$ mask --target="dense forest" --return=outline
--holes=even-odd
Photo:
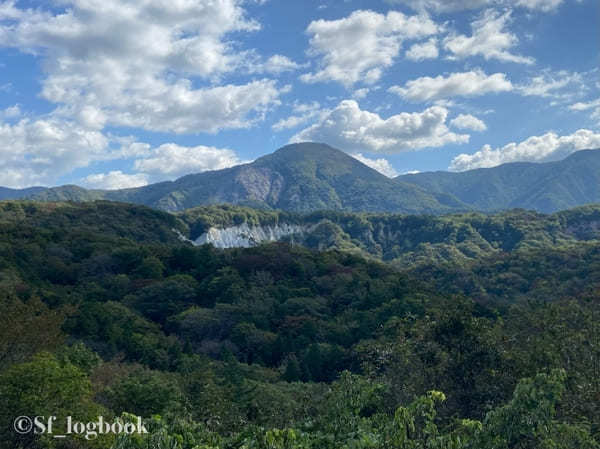
[[[303,231],[281,238],[281,240],[319,250],[337,249],[388,262],[397,267],[403,268],[445,263],[455,266],[467,266],[482,259],[502,256],[509,253],[527,252],[533,249],[553,250],[588,241],[600,240],[600,207],[596,205],[584,206],[548,215],[520,209],[491,214],[473,212],[441,216],[323,211],[306,214],[299,214],[282,211],[260,210],[240,206],[220,205],[191,208],[177,215],[186,236],[194,240],[211,228],[222,229],[245,224],[250,229],[287,225],[294,225]]]
[[[592,207],[546,216],[518,210],[498,217],[475,214],[441,217],[408,217],[387,226],[407,237],[395,256],[379,262],[369,251],[344,251],[334,246],[318,249],[278,242],[247,248],[218,249],[208,245],[196,247],[179,238],[227,220],[248,220],[237,210],[220,218],[197,211],[177,216],[138,206],[106,202],[75,203],[0,202],[0,416],[0,448],[195,449],[274,448],[474,448],[600,448],[600,248],[595,221],[600,209]],[[126,436],[101,435],[90,440],[79,434],[63,440],[44,435],[14,433],[12,420],[20,416],[72,416],[85,423],[99,416],[128,422],[142,416],[150,434]],[[489,243],[467,257],[438,257],[438,243],[451,253],[465,254],[460,235],[474,236],[469,227]],[[325,217],[334,225],[372,227],[391,217],[332,215]],[[398,264],[411,248],[428,244],[435,250],[419,252],[419,263]],[[446,227],[455,236],[436,243],[427,239]]]

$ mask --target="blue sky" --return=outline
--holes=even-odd
[[[560,159],[579,149],[600,147],[600,4],[595,0],[353,0],[338,1],[236,0],[104,0],[0,1],[0,185],[14,187],[73,183],[92,188],[120,188],[140,185],[251,161],[290,142],[309,140],[325,142],[352,155],[388,176],[414,171],[463,170],[516,161],[547,161]]]

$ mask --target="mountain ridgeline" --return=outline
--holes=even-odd
[[[174,181],[162,182],[141,187],[117,190],[90,190],[72,185],[50,188],[35,187],[22,190],[0,188],[0,199],[34,199],[40,201],[80,201],[107,200],[140,204],[166,211],[175,212],[198,206],[225,203],[268,209],[277,209],[302,213],[321,210],[331,210],[355,212],[387,212],[413,214],[441,214],[473,210],[492,211],[515,208],[523,208],[548,213],[600,201],[600,151],[591,150],[576,152],[562,161],[547,163],[511,163],[492,168],[473,170],[459,173],[436,172],[405,175],[390,179],[343,152],[324,144],[312,143],[301,143],[286,146],[253,162],[221,170],[188,175]]]
[[[521,162],[504,164],[496,167],[471,170],[463,172],[433,172],[399,176],[396,180],[416,185],[431,193],[443,192],[453,196],[476,210],[485,211],[494,211],[515,208],[523,208],[547,213],[570,208],[581,205],[600,202],[600,150],[581,150],[560,161],[544,163],[527,163]]]
[[[220,170],[188,175],[172,182],[163,182],[142,187],[110,191],[88,190],[75,186],[65,186],[43,190],[32,195],[26,193],[24,197],[44,201],[87,201],[100,199],[141,204],[167,211],[178,211],[201,205],[227,203],[302,212],[319,210],[378,211],[392,211],[404,213],[442,213],[469,208],[445,193],[428,193],[418,186],[390,179],[342,152],[323,144],[305,143],[285,146],[272,154],[262,157],[251,163]]]

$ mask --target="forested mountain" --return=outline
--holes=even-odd
[[[61,201],[67,200],[82,201],[102,199],[142,204],[168,211],[177,211],[200,205],[224,203],[253,205],[257,207],[282,209],[292,211],[337,210],[360,211],[392,211],[408,213],[439,213],[468,208],[457,200],[443,193],[430,194],[413,185],[392,180],[365,165],[341,151],[323,144],[303,143],[285,146],[274,153],[260,158],[251,163],[221,170],[189,175],[172,182],[165,182],[138,188],[113,191],[90,191],[74,186],[68,186],[49,189],[31,197],[38,200]]]
[[[107,449],[344,448],[597,448],[600,435],[599,382],[600,245],[593,207],[545,217],[522,211],[491,217],[489,227],[477,224],[483,215],[440,217],[434,229],[470,226],[502,243],[496,251],[458,265],[433,259],[414,268],[388,265],[345,251],[317,251],[280,242],[249,248],[218,249],[208,245],[195,247],[176,234],[188,235],[192,226],[244,219],[236,208],[177,216],[143,207],[103,202],[76,204],[11,201],[0,203],[0,399],[0,448],[97,448]],[[151,434],[144,436],[101,436],[90,441],[79,435],[63,441],[33,434],[20,435],[11,430],[16,415],[57,416],[59,424],[69,414],[85,422],[99,416],[136,420],[131,414],[143,416]],[[414,239],[423,223],[406,217],[398,222]],[[260,222],[277,213],[247,210],[246,220]],[[521,232],[540,243],[515,247]]]
[[[43,187],[34,187],[23,189],[13,189],[4,187],[0,187],[0,200],[18,199],[30,197],[48,190]]]
[[[228,203],[270,209],[304,212],[323,210],[338,210],[360,212],[381,212],[442,214],[454,211],[494,211],[521,208],[548,213],[600,201],[600,150],[579,151],[561,161],[548,163],[511,163],[492,168],[472,170],[458,173],[448,172],[431,172],[400,176],[392,180],[344,153],[324,144],[301,143],[286,146],[251,163],[220,170],[188,175],[171,182],[163,182],[137,188],[108,191],[86,189],[72,185],[50,188],[35,188],[20,190],[0,188],[0,199],[28,198],[43,201],[89,201],[102,199],[140,204],[167,211],[179,211],[201,205]]]
[[[401,182],[415,184],[432,193],[443,192],[454,196],[474,209],[482,211],[494,211],[513,208],[522,208],[546,212],[552,212],[590,203],[600,203],[600,150],[583,150],[575,153],[560,161],[544,163],[510,163],[491,168],[479,169],[456,173],[448,172],[433,172],[405,175],[395,178]]]
[[[246,243],[248,236],[254,237],[254,244],[260,243],[261,239],[284,241],[320,250],[338,249],[355,253],[365,257],[373,257],[401,267],[411,267],[436,261],[460,265],[485,257],[489,257],[503,253],[523,250],[562,247],[582,241],[598,241],[600,237],[600,206],[585,206],[548,215],[526,210],[515,210],[489,215],[475,212],[440,216],[334,212],[316,212],[308,214],[298,214],[280,211],[266,211],[225,205],[193,208],[176,215],[189,227],[186,236],[198,244],[209,242],[221,247],[240,246],[253,246]],[[286,226],[289,231],[276,233],[279,228],[284,231]]]

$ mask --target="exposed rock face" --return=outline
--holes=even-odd
[[[193,241],[194,245],[212,244],[214,246],[219,248],[250,247],[257,245],[263,242],[279,241],[284,237],[296,234],[302,234],[309,229],[305,226],[286,224],[280,224],[273,226],[256,226],[250,227],[246,222],[238,226],[233,226],[222,229],[212,227]]]
[[[281,174],[265,167],[257,168],[248,165],[242,168],[239,174],[235,178],[240,187],[243,192],[238,199],[239,201],[248,200],[260,201],[268,204],[272,203],[275,204],[279,199],[284,184],[284,180]]]

